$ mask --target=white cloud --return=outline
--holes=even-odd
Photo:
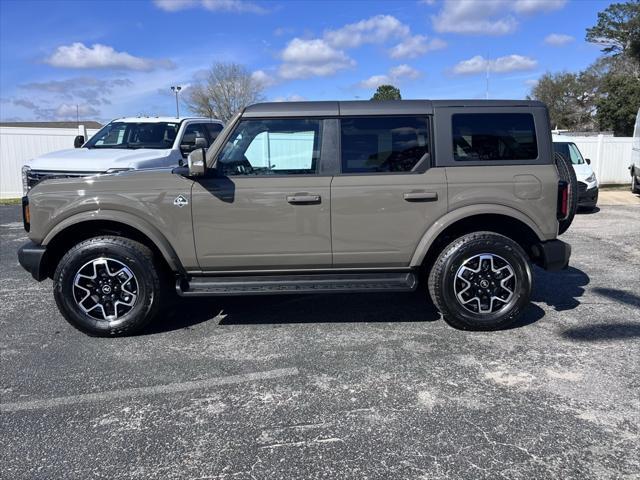
[[[187,9],[196,8],[202,8],[211,11],[239,13],[254,13],[261,14],[268,11],[255,3],[243,0],[153,0],[156,7],[168,12],[174,12]]]
[[[251,76],[253,80],[259,84],[264,88],[267,88],[276,84],[277,84],[277,79],[271,75],[262,70],[257,70],[252,72]]]
[[[406,64],[402,64],[395,67],[391,68],[389,72],[391,77],[396,79],[405,78],[414,79],[420,77],[420,72],[412,67]]]
[[[29,99],[21,98],[14,98],[7,101],[14,105],[30,112],[29,119],[46,120],[62,120],[71,119],[75,120],[77,115],[81,118],[87,119],[88,116],[94,119],[99,118],[100,112],[92,105],[84,103],[76,104],[64,103],[53,107],[45,101],[33,101]]]
[[[576,39],[570,35],[553,33],[546,36],[543,43],[554,46],[562,46],[572,42]]]
[[[112,93],[114,89],[123,88],[129,88],[134,84],[131,80],[124,78],[104,79],[92,77],[76,77],[63,80],[53,80],[41,82],[34,82],[18,85],[22,89],[38,93],[40,92],[45,93],[47,97],[56,96],[62,100],[72,100],[76,102],[86,101],[92,104],[107,104],[111,103],[107,97]]]
[[[400,43],[394,46],[389,52],[390,58],[414,58],[425,54],[430,51],[441,49],[446,47],[448,45],[443,40],[436,38],[429,40],[426,36],[420,35],[417,35],[407,38]]]
[[[84,117],[91,116],[96,117],[101,113],[90,105],[61,104],[56,108],[55,113],[56,118],[71,118],[75,119],[77,113],[80,117]]]
[[[272,99],[273,102],[292,102],[307,101],[306,97],[296,94],[290,94],[292,95],[284,96],[279,96]]]
[[[385,84],[396,84],[406,79],[415,79],[420,76],[420,72],[407,64],[403,64],[391,68],[387,74],[374,75],[358,83],[358,87],[366,89],[373,89]]]
[[[566,0],[445,0],[444,5],[437,14],[431,17],[433,26],[436,31],[465,34],[502,35],[512,33],[519,26],[515,15],[528,15],[560,9],[566,4]]]
[[[355,23],[346,25],[340,29],[325,31],[324,36],[325,40],[332,46],[338,48],[355,48],[367,43],[382,43],[392,38],[401,38],[409,35],[410,29],[396,18],[388,15],[378,15]]]
[[[304,40],[297,37],[290,41],[282,52],[281,57],[284,62],[279,69],[279,75],[283,78],[287,79],[306,78],[313,76],[326,76],[334,74],[338,71],[355,65],[354,61],[346,55],[344,51],[336,49],[331,46],[323,39],[318,39]]]
[[[175,68],[175,64],[171,60],[165,59],[157,60],[133,56],[126,52],[118,52],[112,47],[100,44],[95,44],[90,47],[85,46],[83,43],[77,42],[67,46],[59,46],[52,55],[45,59],[45,63],[55,67],[77,69],[100,69],[107,68],[129,70],[150,71],[159,68],[164,68],[168,69]]]
[[[530,14],[534,14],[540,12],[548,12],[560,9],[567,3],[567,0],[515,0],[513,3],[513,8],[517,13]]]
[[[475,56],[467,60],[459,62],[453,69],[453,73],[461,75],[468,75],[484,73],[488,70],[495,73],[506,73],[516,71],[520,71],[531,70],[537,66],[537,61],[529,57],[514,54],[492,59],[486,59],[482,56]]]

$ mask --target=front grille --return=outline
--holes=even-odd
[[[587,188],[587,184],[582,182],[578,182],[578,193],[582,193],[586,192]]]
[[[38,171],[32,170],[27,173],[27,184],[29,189],[33,188],[36,185],[42,181],[47,179],[58,178],[77,178],[89,176],[97,174],[101,172],[76,172],[54,171]]]

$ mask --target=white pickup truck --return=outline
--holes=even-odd
[[[98,131],[92,138],[85,142],[81,136],[77,137],[74,145],[78,148],[52,152],[33,159],[21,168],[24,194],[39,182],[48,178],[77,177],[135,169],[177,166],[181,164],[190,152],[196,148],[207,147],[211,144],[223,128],[223,121],[203,118],[147,117],[133,117],[114,120]]]

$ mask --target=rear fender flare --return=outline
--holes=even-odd
[[[476,204],[459,208],[449,212],[432,224],[423,235],[411,259],[410,267],[420,267],[433,243],[444,230],[457,222],[473,216],[485,214],[491,214],[500,215],[513,218],[520,221],[529,227],[541,241],[545,236],[532,219],[520,211],[508,206],[489,204]]]

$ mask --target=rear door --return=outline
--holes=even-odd
[[[247,270],[321,268],[331,268],[330,205],[330,191],[331,177],[319,174],[323,126],[323,119],[269,119],[249,118],[241,121],[232,132],[218,158],[217,174],[196,180],[192,190],[192,208],[196,249],[199,265],[204,270]]]
[[[340,174],[333,179],[331,191],[332,213],[332,232],[334,267],[399,267],[408,266],[417,244],[430,225],[447,211],[446,177],[443,169],[431,168],[431,146],[430,123],[428,115],[342,117],[340,123],[341,155]]]

